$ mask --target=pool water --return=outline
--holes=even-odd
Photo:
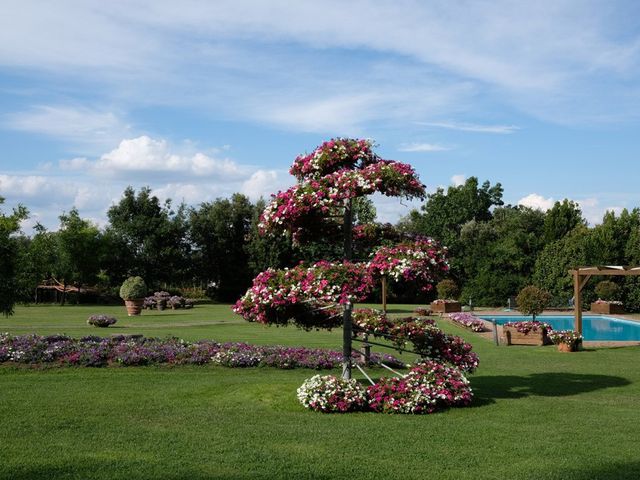
[[[640,322],[636,322],[603,316],[590,316],[583,316],[583,336],[585,341],[640,341]],[[574,316],[563,316],[541,315],[536,317],[537,320],[550,324],[554,330],[574,330]],[[477,317],[487,320],[491,320],[495,319],[498,326],[508,322],[525,321],[532,321],[532,317],[528,316],[494,315],[495,316],[481,315]]]

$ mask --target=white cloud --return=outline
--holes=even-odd
[[[250,198],[255,201],[261,197],[268,201],[271,194],[274,194],[291,186],[293,182],[287,172],[272,170],[258,170],[251,175],[250,178],[242,183],[241,192]],[[288,177],[284,180],[283,176]]]
[[[464,185],[465,182],[467,178],[465,174],[456,174],[451,177],[451,183],[455,186],[459,186]]]
[[[37,133],[66,140],[78,145],[95,145],[99,147],[105,147],[113,145],[117,139],[127,136],[130,129],[117,114],[108,109],[97,110],[85,107],[57,106],[49,106],[45,105],[34,107],[28,111],[6,114],[2,120],[2,126],[8,129]]]
[[[410,144],[403,145],[397,149],[402,152],[432,152],[447,151],[452,148],[445,146],[437,144],[427,143],[412,143]]]
[[[543,211],[547,211],[548,209],[552,208],[555,202],[553,198],[546,198],[541,195],[534,193],[532,193],[518,200],[517,204],[523,206],[524,206]]]
[[[422,125],[460,131],[481,133],[500,134],[510,134],[520,129],[520,128],[514,125],[484,125],[468,123],[446,122],[418,122]]]
[[[223,178],[230,179],[241,178],[247,174],[247,167],[241,167],[235,162],[227,158],[216,158],[201,152],[189,153],[182,153],[173,149],[165,139],[156,139],[146,136],[142,136],[135,138],[122,140],[116,148],[105,154],[95,161],[89,161],[85,159],[75,159],[68,161],[61,161],[61,168],[88,168],[96,173],[112,177],[130,176],[141,178],[160,178],[175,179],[191,177],[204,178]]]
[[[601,206],[601,201],[595,197],[589,197],[577,201],[582,211],[583,217],[592,225],[596,225],[601,223],[605,213],[609,211],[613,212],[617,215],[621,213],[624,207],[620,206]]]

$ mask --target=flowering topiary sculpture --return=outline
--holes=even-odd
[[[446,251],[434,241],[427,238],[401,243],[394,247],[382,247],[368,264],[351,262],[353,236],[359,239],[367,233],[366,228],[353,231],[352,200],[373,193],[408,198],[424,198],[425,188],[410,165],[380,158],[373,151],[373,144],[370,140],[338,138],[323,143],[311,153],[297,156],[289,172],[298,179],[297,185],[275,195],[265,209],[260,220],[259,229],[262,234],[290,235],[295,243],[301,243],[310,238],[318,239],[319,234],[341,230],[344,243],[343,261],[339,263],[323,261],[282,270],[269,269],[256,277],[251,287],[232,309],[247,320],[268,324],[286,325],[291,322],[305,329],[343,326],[343,377],[348,380],[351,376],[352,309],[354,302],[364,300],[373,289],[377,278],[384,276],[417,282],[424,291],[429,289],[439,273],[447,271]]]

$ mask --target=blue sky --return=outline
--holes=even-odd
[[[118,199],[126,186],[151,186],[157,195],[194,205],[239,191],[255,199],[293,184],[287,170],[295,156],[336,135],[374,138],[381,156],[413,164],[430,191],[474,176],[503,184],[505,202],[545,208],[564,197],[579,201],[589,222],[596,223],[605,210],[640,207],[640,19],[640,3],[633,1],[313,1],[69,1],[45,2],[4,0],[0,24],[0,195],[6,198],[5,209],[21,202],[31,210],[31,219],[23,225],[27,234],[36,221],[56,229],[60,213],[76,206],[82,215],[104,226],[107,208]],[[415,204],[376,198],[380,219],[394,222]]]

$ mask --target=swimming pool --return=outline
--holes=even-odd
[[[585,341],[640,341],[640,322],[636,322],[603,316],[589,316],[583,316],[583,336]],[[574,316],[566,316],[539,315],[536,319],[550,324],[554,330],[561,330],[574,329]],[[533,318],[529,316],[497,315],[478,315],[478,317],[487,320],[491,320],[495,319],[498,326],[508,322],[523,321],[529,321]]]

